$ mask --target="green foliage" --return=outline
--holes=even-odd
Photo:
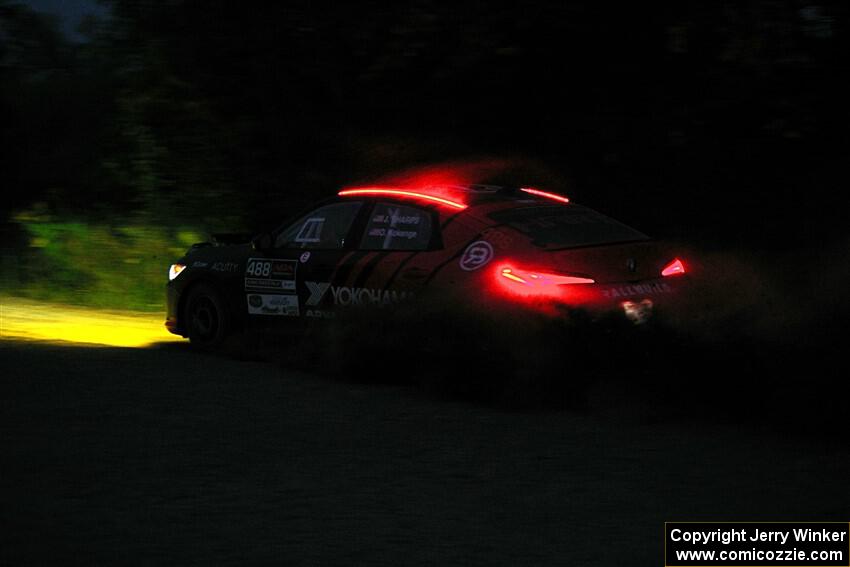
[[[202,234],[192,228],[155,226],[132,220],[110,224],[55,218],[43,213],[27,212],[16,215],[15,220],[24,230],[28,239],[28,247],[21,251],[16,278],[10,284],[14,293],[43,300],[108,308],[157,311],[163,309],[168,266],[184,253],[191,243],[203,240]]]

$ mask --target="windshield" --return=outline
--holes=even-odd
[[[643,240],[648,240],[648,236],[617,221],[588,208],[573,204],[563,206],[541,206],[502,210],[489,215],[492,220],[510,227],[530,237],[534,245],[544,248],[567,248]]]

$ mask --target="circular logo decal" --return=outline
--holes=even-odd
[[[311,252],[309,251],[305,251],[300,257],[300,261],[301,263],[305,263],[309,260],[311,256]]]
[[[249,295],[248,300],[249,304],[253,307],[258,308],[262,306],[263,304],[263,300],[261,296],[257,295]]]
[[[464,252],[460,260],[460,268],[466,271],[472,271],[480,268],[490,262],[494,254],[491,244],[485,241],[478,241],[469,245]]]

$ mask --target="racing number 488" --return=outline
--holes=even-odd
[[[250,275],[257,276],[269,276],[271,269],[271,262],[265,261],[252,261],[247,264],[246,273]]]

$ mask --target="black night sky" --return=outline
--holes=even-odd
[[[841,162],[846,153],[846,11],[840,3],[817,5],[751,2],[717,5],[695,2],[622,7],[590,2],[537,2],[525,8],[419,2],[383,9],[371,4],[339,6],[296,2],[272,6],[228,3],[36,2],[6,5],[9,35],[6,82],[24,81],[26,90],[6,89],[5,185],[20,188],[6,207],[19,208],[35,201],[86,211],[92,204],[124,212],[157,207],[178,213],[175,220],[218,215],[214,202],[251,228],[277,221],[258,212],[266,201],[303,203],[345,184],[414,165],[485,158],[533,161],[534,180],[564,186],[568,193],[662,235],[682,235],[710,242],[758,241],[759,246],[787,245],[788,227],[806,218],[805,229],[793,230],[792,247],[833,240],[843,232],[839,209],[845,178]],[[52,38],[51,22],[24,15],[28,8],[59,16],[60,31]],[[133,167],[145,163],[148,184]],[[197,191],[211,191],[218,198],[200,199]]]

